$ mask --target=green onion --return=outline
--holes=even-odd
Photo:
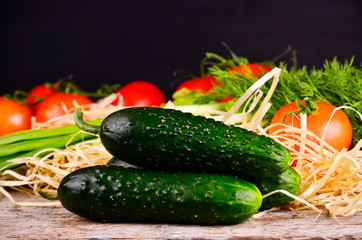
[[[72,145],[84,141],[98,138],[98,136],[80,131],[80,130],[75,124],[67,126],[49,129],[30,130],[22,131],[0,137],[0,170],[10,169],[19,166],[19,164],[14,164],[11,160],[13,159],[33,156],[42,150],[47,149],[63,149],[69,145]],[[100,119],[98,120],[88,122],[94,125],[99,125],[104,119]],[[40,157],[49,153],[51,151],[46,151],[39,155]]]

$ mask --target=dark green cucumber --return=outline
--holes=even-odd
[[[235,126],[229,126],[220,121],[190,114],[176,110],[151,107],[136,107],[120,110],[111,114],[105,118],[100,127],[92,126],[83,122],[79,111],[76,111],[75,118],[77,125],[84,130],[98,133],[105,148],[114,156],[130,164],[149,169],[165,171],[202,172],[228,174],[245,178],[258,177],[269,177],[282,173],[287,169],[290,158],[290,152],[272,139]]]
[[[299,187],[301,182],[301,178],[294,168],[288,167],[286,171],[278,175],[268,178],[250,179],[248,181],[256,185],[259,189],[263,195],[271,192],[275,190],[285,190],[295,195],[299,195]],[[289,197],[283,193],[275,193],[263,199],[263,202],[260,208],[262,210],[269,209],[275,207],[282,206],[294,200],[293,198]],[[115,157],[113,157],[108,161],[107,165],[110,166],[114,165],[117,166],[122,166],[129,167],[125,162]]]
[[[300,175],[296,172],[294,168],[290,166],[286,171],[276,176],[264,179],[257,179],[252,181],[259,189],[263,195],[271,192],[277,190],[285,190],[292,194],[297,196],[299,193],[299,188],[301,181]],[[282,206],[289,203],[295,199],[288,196],[283,193],[276,193],[264,198],[260,210],[269,209],[275,207]]]
[[[76,214],[89,219],[106,222],[133,222],[176,223],[208,225],[236,224],[249,218],[259,209],[262,199],[261,193],[255,185],[246,181],[230,176],[189,173],[164,173],[112,166],[96,166],[81,169],[68,174],[61,182],[58,189],[58,198],[66,209]]]

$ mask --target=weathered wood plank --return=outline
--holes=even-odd
[[[92,222],[77,216],[60,207],[22,207],[16,206],[7,199],[3,197],[0,201],[0,207],[2,210],[0,216],[0,239],[7,239],[118,239],[312,239],[362,239],[362,212],[358,213],[352,216],[335,219],[323,214],[317,218],[317,214],[313,211],[306,211],[294,212],[287,210],[279,210],[270,212],[258,218],[253,218],[237,225],[225,226],[204,226],[182,225],[158,224],[120,224],[100,223]],[[47,201],[36,197],[19,193],[15,193],[16,200],[21,201]]]

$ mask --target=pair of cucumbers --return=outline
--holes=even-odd
[[[261,195],[277,189],[283,189],[295,194],[299,193],[300,176],[289,166],[290,152],[272,139],[238,127],[226,125],[219,121],[175,110],[152,107],[134,107],[117,111],[106,117],[100,126],[89,125],[83,121],[81,111],[77,110],[75,114],[76,125],[82,130],[98,134],[104,146],[115,158],[106,166],[98,166],[81,169],[71,173],[62,180],[58,189],[58,197],[64,207],[75,214],[91,219],[101,221],[144,222],[161,222],[209,225],[220,224],[232,224],[244,221],[260,209],[265,209],[286,204],[293,199],[279,193],[263,199]],[[126,168],[118,166],[118,159],[143,169]]]

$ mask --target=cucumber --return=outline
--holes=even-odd
[[[220,121],[190,114],[176,110],[151,107],[133,107],[117,111],[107,116],[103,121],[100,127],[87,124],[83,121],[81,112],[77,110],[75,114],[75,122],[82,130],[99,134],[101,140],[105,148],[114,156],[130,164],[153,170],[177,172],[200,172],[226,174],[236,176],[240,176],[245,179],[275,176],[285,171],[290,160],[290,152],[281,145],[272,139],[235,126],[229,126]]]
[[[139,222],[162,223],[176,223],[206,225],[222,225],[239,223],[251,217],[260,207],[262,200],[261,193],[255,185],[246,181],[230,176],[189,173],[165,173],[113,166],[93,166],[74,171],[63,178],[58,189],[58,197],[65,209],[80,216],[93,220],[105,222]]]
[[[299,195],[299,187],[301,182],[301,178],[298,174],[293,167],[289,166],[286,171],[278,175],[268,178],[262,178],[247,180],[256,185],[263,195],[271,192],[275,190],[285,190],[295,195]],[[275,193],[263,199],[262,206],[261,204],[260,210],[264,210],[276,207],[282,206],[289,203],[294,200],[294,199],[282,193]],[[117,165],[115,166],[131,167],[135,167],[128,165],[123,161],[113,156],[107,163],[108,166]]]
[[[299,187],[301,183],[301,178],[299,174],[295,170],[293,167],[289,166],[287,170],[279,175],[264,179],[256,179],[252,181],[259,189],[263,195],[271,192],[277,190],[285,190],[297,196],[299,193]],[[288,196],[283,193],[275,193],[265,198],[264,197],[260,210],[264,210],[269,209],[275,207],[282,206],[289,203],[295,199]]]

